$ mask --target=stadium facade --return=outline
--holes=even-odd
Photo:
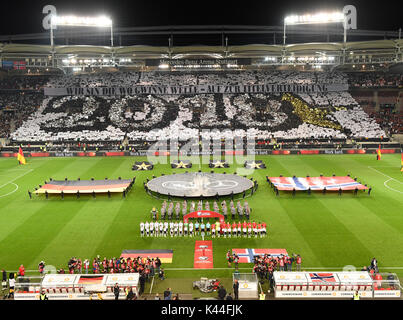
[[[32,68],[31,72],[51,70],[55,68],[66,72],[83,71],[87,68],[130,68],[145,71],[154,70],[170,61],[169,66],[171,70],[187,68],[198,69],[204,68],[217,70],[228,69],[254,69],[276,67],[304,67],[304,70],[325,68],[329,69],[338,68],[364,71],[388,68],[403,61],[402,51],[403,43],[400,31],[348,30],[348,42],[343,42],[343,29],[332,27],[327,28],[307,27],[290,28],[287,32],[287,41],[284,45],[281,40],[283,36],[281,27],[238,26],[171,26],[167,27],[117,28],[114,32],[115,46],[109,46],[105,32],[84,30],[74,31],[61,29],[54,33],[54,44],[49,41],[49,32],[19,35],[0,36],[0,61],[24,61],[27,68]],[[212,45],[188,45],[197,41],[199,37],[216,37]],[[192,40],[188,39],[184,42],[180,37],[193,36]],[[184,65],[183,60],[189,60]],[[154,45],[142,45],[152,43]]]

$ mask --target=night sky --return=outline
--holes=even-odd
[[[397,2],[387,1],[337,0],[298,0],[264,1],[242,0],[244,1],[199,0],[180,1],[128,0],[48,0],[14,1],[4,0],[1,6],[0,35],[43,32],[42,23],[43,16],[42,9],[45,4],[55,4],[59,15],[69,14],[84,15],[97,15],[104,14],[111,17],[116,27],[157,26],[170,25],[250,25],[281,26],[284,16],[291,14],[301,14],[311,12],[342,9],[344,5],[351,4],[357,7],[358,29],[379,30],[398,30],[402,25],[402,15]]]

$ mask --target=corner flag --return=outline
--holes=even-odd
[[[377,152],[377,160],[381,160],[381,145],[379,145],[379,146],[376,152]]]
[[[401,153],[401,172],[403,172],[403,153]]]
[[[23,153],[21,146],[20,145],[17,157],[17,161],[18,160],[20,164],[26,164],[26,161],[24,156]]]

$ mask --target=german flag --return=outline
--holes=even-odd
[[[102,284],[102,281],[104,276],[102,275],[98,276],[86,275],[81,275],[78,282],[80,284]]]
[[[26,162],[25,158],[23,152],[23,151],[20,145],[17,157],[17,159],[19,162],[19,164],[24,164],[25,166]]]
[[[121,257],[126,258],[134,258],[140,257],[145,260],[145,259],[150,258],[150,259],[158,257],[161,261],[163,263],[172,263],[173,257],[173,250],[159,249],[155,250],[123,250]]]

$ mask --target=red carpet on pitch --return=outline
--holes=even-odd
[[[195,245],[194,264],[194,268],[197,269],[212,269],[213,267],[213,253],[212,242],[213,241],[210,240],[206,241],[196,241]]]

